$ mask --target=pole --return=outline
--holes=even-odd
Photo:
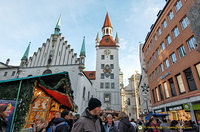
[[[11,124],[10,131],[11,132],[12,132],[13,128],[13,125],[16,111],[19,98],[19,96],[21,88],[22,81],[21,79],[19,86],[17,96],[14,110]]]

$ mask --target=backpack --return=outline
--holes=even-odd
[[[56,125],[54,124],[51,126],[50,127],[47,132],[55,132],[57,127],[65,124],[66,125],[68,126],[68,123],[66,122],[62,122]]]
[[[135,127],[132,125],[131,124],[128,128],[128,132],[135,132]]]
[[[138,125],[138,130],[143,130],[143,126],[142,125]]]

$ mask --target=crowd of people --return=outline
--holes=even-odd
[[[106,114],[100,115],[101,113],[101,102],[97,99],[92,97],[89,101],[88,106],[85,110],[81,115],[80,117],[74,116],[67,110],[62,111],[61,113],[59,112],[55,112],[54,118],[48,123],[45,121],[40,117],[36,117],[32,128],[31,131],[36,132],[199,132],[200,130],[198,125],[191,121],[178,121],[172,120],[174,121],[167,120],[165,119],[161,120],[158,118],[151,117],[148,121],[140,120],[136,121],[132,118],[130,122],[128,115],[126,113],[122,112],[117,116],[119,117],[114,116],[111,114]],[[8,105],[4,104],[0,106],[0,132],[6,132],[6,128],[7,122],[5,118],[9,116],[10,111]]]

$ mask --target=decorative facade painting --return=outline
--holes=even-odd
[[[0,97],[5,100],[14,100],[18,101],[18,106],[17,106],[13,116],[15,121],[16,122],[10,126],[13,126],[9,129],[15,131],[20,131],[24,130],[28,128],[32,128],[33,124],[38,116],[44,120],[44,121],[49,122],[53,117],[55,112],[58,111],[62,111],[63,109],[67,109],[74,112],[77,112],[78,108],[73,101],[73,91],[71,88],[70,80],[68,74],[68,72],[62,72],[60,73],[51,74],[45,75],[28,77],[9,80],[0,81]]]

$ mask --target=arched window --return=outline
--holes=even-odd
[[[106,30],[106,34],[110,33],[109,32],[107,28]]]
[[[29,77],[34,76],[30,74],[31,75],[26,76]]]
[[[83,89],[83,99],[85,99],[85,86]]]
[[[43,74],[43,75],[46,74],[52,74],[52,71],[48,69],[44,71]]]

